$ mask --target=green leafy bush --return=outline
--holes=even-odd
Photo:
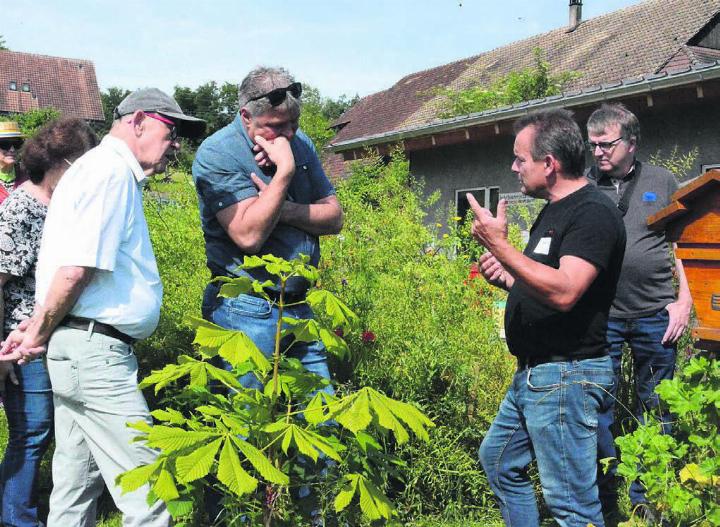
[[[662,434],[661,424],[649,416],[646,424],[641,425],[632,433],[615,439],[622,456],[617,468],[619,474],[629,483],[639,478],[647,490],[647,499],[674,525],[720,526],[720,436],[717,431],[720,420],[720,361],[701,356],[691,359],[675,379],[662,381],[656,389],[661,399],[675,416],[672,435]]]
[[[49,122],[61,116],[60,112],[56,109],[52,107],[34,109],[22,114],[15,114],[0,116],[0,120],[7,121],[13,121],[17,122],[22,132],[28,137],[34,136],[38,129]]]
[[[420,95],[441,96],[441,101],[438,110],[438,117],[445,118],[469,114],[516,103],[560,94],[571,81],[578,78],[581,74],[577,72],[564,72],[554,75],[550,73],[550,64],[545,60],[543,50],[536,47],[533,51],[534,66],[519,71],[511,72],[494,80],[489,86],[475,86],[462,90],[458,90],[451,88],[436,88]]]
[[[455,230],[443,237],[424,223],[427,203],[409,174],[407,159],[397,152],[387,165],[377,158],[353,164],[350,177],[339,184],[338,195],[346,214],[345,226],[341,235],[323,240],[322,279],[324,287],[338,292],[359,316],[364,334],[348,337],[354,358],[352,368],[339,374],[348,385],[369,385],[403,401],[417,402],[439,426],[430,432],[430,443],[397,450],[409,468],[409,475],[395,482],[392,494],[405,522],[426,514],[467,516],[468,510],[489,503],[490,492],[477,460],[478,445],[495,415],[515,365],[497,331],[495,302],[504,298],[504,293],[489,286],[481,279],[469,279],[470,253],[463,250]]]
[[[190,175],[180,171],[173,171],[167,180],[152,180],[144,196],[144,206],[152,243],[164,289],[164,295],[159,325],[153,336],[137,344],[137,353],[142,373],[147,373],[177,359],[180,354],[187,353],[192,349],[193,332],[191,326],[185,322],[185,316],[199,316],[204,288],[210,278],[210,274],[206,267],[203,236],[200,223],[196,193]]]
[[[276,304],[279,312],[274,353],[268,360],[244,332],[227,329],[194,317],[196,354],[179,356],[178,362],[155,371],[141,383],[141,387],[154,386],[156,393],[177,380],[190,379],[181,392],[190,410],[179,412],[177,403],[152,413],[163,425],[150,426],[143,421],[133,425],[147,444],[160,450],[160,457],[152,464],[134,469],[117,478],[124,491],[132,491],[149,482],[152,486],[151,499],[163,499],[176,520],[190,515],[198,486],[214,485],[224,496],[223,504],[231,518],[242,515],[268,527],[294,510],[289,488],[307,484],[336,487],[333,509],[339,514],[357,500],[361,514],[367,521],[389,520],[397,513],[382,490],[388,474],[397,472],[393,457],[385,454],[386,445],[407,443],[411,434],[426,441],[432,422],[414,406],[390,398],[369,387],[333,396],[322,390],[329,382],[307,371],[299,361],[286,355],[294,343],[321,340],[330,354],[343,358],[349,352],[346,343],[331,328],[341,328],[348,333],[356,327],[356,316],[328,290],[312,288],[303,302],[332,323],[328,328],[317,321],[283,317],[285,284],[294,277],[301,277],[316,284],[319,272],[307,264],[308,257],[290,262],[268,255],[245,257],[244,269],[261,267],[279,280],[280,298],[275,302],[265,290],[273,281],[261,283],[246,276],[216,279],[221,282],[220,296],[231,297],[252,293]],[[343,474],[338,484],[326,474],[320,480],[306,468],[308,459],[316,463],[323,457],[334,460]],[[244,388],[237,378],[252,371],[265,388]],[[221,357],[233,367],[231,373],[211,364],[216,357]],[[211,381],[224,387],[223,394],[211,389]]]

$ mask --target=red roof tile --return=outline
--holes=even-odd
[[[552,72],[576,71],[583,74],[567,86],[568,91],[627,79],[658,71],[695,35],[720,11],[720,0],[651,0],[584,21],[572,33],[563,27],[468,58],[406,76],[389,89],[363,98],[335,122],[347,122],[330,143],[333,144],[424,125],[436,120],[440,98],[424,95],[431,88],[440,86],[463,89],[476,85],[486,85],[499,76],[533,66],[533,49],[538,47],[544,50]]]
[[[67,116],[78,117],[87,120],[104,121],[104,115],[93,62],[85,60],[64,58],[9,51],[0,51],[0,112],[23,113],[33,108],[54,107]],[[17,91],[9,90],[11,80],[17,84]],[[29,84],[30,92],[23,92],[22,88],[25,83]]]

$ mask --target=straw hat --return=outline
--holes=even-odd
[[[0,122],[0,139],[25,138],[19,127],[17,122],[9,121]]]

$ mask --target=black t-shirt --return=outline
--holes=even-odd
[[[509,294],[505,315],[506,338],[511,354],[522,357],[542,357],[550,355],[577,356],[601,354],[607,350],[606,335],[608,312],[614,297],[623,258],[626,237],[622,217],[614,203],[590,184],[557,201],[546,204],[531,229],[529,241],[524,254],[534,260],[557,269],[563,256],[575,256],[593,264],[599,269],[599,274],[584,294],[569,312],[559,312],[529,295],[520,281],[516,281]]]

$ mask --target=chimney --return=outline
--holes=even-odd
[[[569,5],[569,26],[567,31],[568,33],[574,31],[580,24],[582,20],[582,0],[570,0]]]

